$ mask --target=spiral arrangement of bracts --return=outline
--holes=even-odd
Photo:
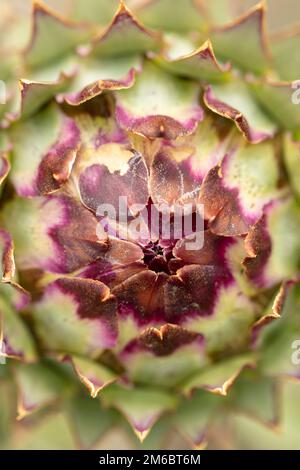
[[[295,342],[300,339],[299,297],[300,249],[300,108],[298,96],[300,29],[272,37],[266,33],[266,9],[263,2],[230,23],[230,9],[217,12],[207,0],[147,0],[123,2],[99,0],[70,0],[70,20],[36,1],[33,5],[30,40],[24,49],[25,23],[23,12],[7,7],[6,28],[10,28],[10,42],[5,31],[0,35],[0,77],[5,85],[5,99],[0,106],[0,240],[2,279],[0,287],[1,351],[0,392],[5,432],[0,447],[17,448],[35,439],[31,436],[53,433],[53,428],[61,428],[64,435],[55,445],[87,448],[101,444],[107,430],[118,427],[119,432],[130,436],[129,424],[142,442],[160,448],[168,437],[179,431],[189,447],[204,447],[213,421],[240,412],[254,417],[266,425],[277,429],[280,419],[280,391],[283,380],[300,378],[299,364],[291,359]],[[160,228],[151,229],[148,216],[152,206],[162,218],[162,204],[170,209],[170,234],[164,237]],[[188,205],[193,223],[179,235],[175,235],[175,207]],[[140,236],[121,221],[120,200],[124,201],[130,227],[145,228]],[[100,208],[107,206],[116,208],[115,221]],[[196,234],[204,241],[197,249],[189,249]],[[195,228],[199,207],[203,208],[200,225]],[[223,427],[219,425],[216,441],[221,440]]]

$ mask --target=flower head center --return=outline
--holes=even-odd
[[[170,259],[174,258],[172,251],[172,246],[162,246],[158,241],[153,242],[149,242],[146,246],[143,247],[144,256],[143,260],[146,265],[152,270],[156,272],[164,272],[170,275],[169,263]]]

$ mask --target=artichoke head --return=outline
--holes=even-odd
[[[4,20],[10,39],[4,31],[0,38],[1,76],[5,82],[6,100],[0,107],[0,244],[2,279],[0,290],[0,383],[1,405],[0,435],[2,448],[75,448],[113,448],[115,439],[125,447],[167,448],[238,447],[233,438],[231,417],[243,413],[276,430],[279,424],[282,381],[300,379],[296,345],[300,338],[299,306],[300,228],[300,106],[296,105],[300,32],[271,36],[266,34],[265,4],[258,4],[236,20],[228,3],[185,0],[118,1],[75,0],[65,3],[64,15],[35,0],[31,15],[23,11],[25,3],[7,2]]]

